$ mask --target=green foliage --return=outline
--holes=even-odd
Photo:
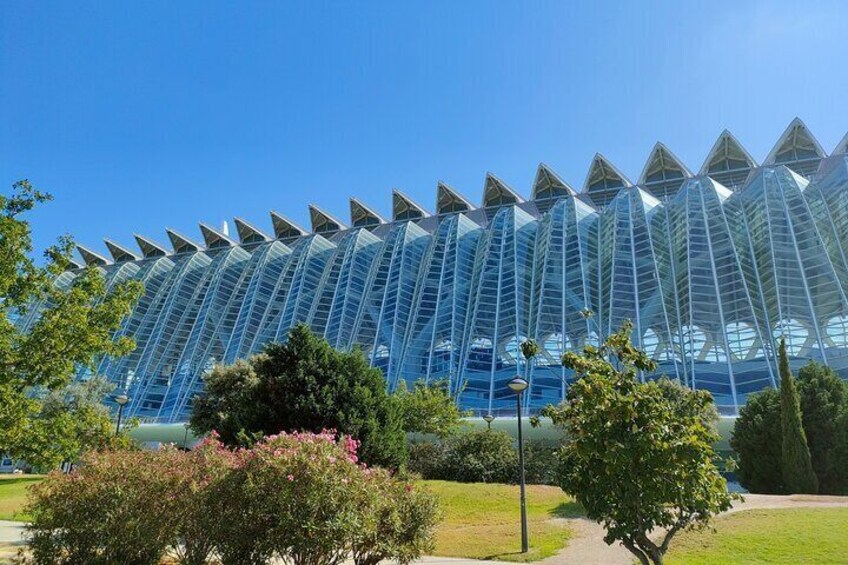
[[[423,381],[417,381],[410,391],[403,382],[394,395],[399,405],[399,409],[403,419],[404,432],[434,435],[440,438],[445,438],[455,434],[463,424],[463,418],[469,414],[458,409],[457,401],[450,393],[447,381],[440,381],[428,384]]]
[[[520,345],[520,349],[524,358],[527,360],[529,360],[537,356],[541,351],[539,344],[533,339],[525,339]]]
[[[782,438],[780,412],[780,393],[774,389],[767,389],[749,396],[746,405],[741,408],[730,439],[730,445],[738,457],[738,467],[736,473],[741,485],[751,492],[770,494],[784,494],[782,467]]]
[[[811,361],[798,371],[797,385],[802,415],[802,422],[809,449],[812,466],[818,479],[818,492],[822,494],[838,494],[848,485],[848,467],[838,465],[834,459],[840,440],[839,425],[848,404],[848,385],[829,367]]]
[[[515,481],[518,466],[517,453],[513,445],[513,439],[506,433],[502,431],[474,430],[451,437],[446,443],[444,462],[441,472],[441,478],[461,482],[506,483]]]
[[[206,390],[195,402],[191,420],[193,431],[202,434],[216,430],[227,445],[240,445],[259,435],[284,431],[303,430],[317,432],[326,429],[333,429],[361,440],[361,457],[369,464],[398,468],[404,464],[407,456],[403,421],[399,405],[386,391],[385,381],[379,369],[371,368],[360,351],[340,352],[335,350],[324,340],[317,337],[303,324],[291,329],[284,344],[269,344],[263,353],[231,366],[218,366],[206,377]]]
[[[559,485],[583,506],[588,517],[605,525],[607,543],[620,542],[643,563],[661,563],[672,539],[679,531],[707,526],[712,516],[729,508],[733,499],[714,462],[716,455],[712,447],[718,438],[715,428],[717,413],[709,392],[689,390],[668,379],[640,384],[637,370],[654,370],[655,362],[633,346],[629,337],[631,326],[627,324],[600,348],[586,347],[582,355],[570,351],[563,356],[563,364],[575,371],[576,379],[569,389],[566,402],[558,407],[548,407],[543,413],[564,429],[566,438],[560,453]],[[661,541],[655,542],[649,536],[651,531],[666,531]]]
[[[541,440],[533,440],[529,441],[525,440],[524,449],[525,471],[525,479],[528,484],[547,485],[557,485],[558,481],[559,469],[558,446],[553,446],[548,442]]]
[[[68,269],[73,242],[67,235],[44,252],[44,266],[38,266],[32,257],[31,229],[24,215],[38,205],[50,200],[50,196],[37,190],[26,180],[14,184],[11,196],[0,196],[0,303],[4,312],[0,317],[0,450],[18,459],[35,460],[52,463],[66,456],[71,449],[65,443],[75,443],[73,418],[66,411],[42,408],[43,391],[55,391],[67,385],[78,366],[92,367],[101,355],[123,355],[132,349],[133,341],[125,337],[113,338],[114,333],[142,293],[141,283],[134,281],[121,283],[108,290],[102,273],[93,267],[79,271],[68,286],[56,285],[58,276]],[[12,320],[27,314],[36,307],[38,318],[27,332],[22,332]],[[92,422],[88,422],[83,428],[90,431]],[[53,444],[49,437],[61,438]]]
[[[444,443],[424,442],[413,442],[408,447],[409,457],[407,467],[408,471],[416,474],[427,480],[440,480],[444,478],[444,469],[446,453],[446,449]]]
[[[779,349],[779,372],[781,381],[780,388],[782,450],[781,467],[784,487],[788,493],[804,493],[815,494],[818,490],[817,478],[813,470],[810,454],[802,422],[800,400],[789,365],[786,350],[785,339],[781,338]]]

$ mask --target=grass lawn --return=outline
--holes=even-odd
[[[717,532],[686,532],[673,541],[666,562],[671,565],[743,564],[848,564],[848,508],[799,508],[793,509],[748,510],[717,518],[714,523]]]
[[[440,497],[443,520],[437,532],[435,554],[441,556],[462,557],[516,561],[533,561],[552,556],[565,546],[570,533],[562,519],[581,515],[581,508],[557,487],[541,486],[528,486],[527,501],[529,532],[531,551],[527,554],[520,554],[520,521],[519,490],[517,486],[493,484],[467,484],[439,481],[425,481],[426,486]]]
[[[10,475],[0,475],[0,520],[13,520],[24,521],[28,518],[21,511],[26,499],[28,486],[41,480],[43,476],[35,475]]]

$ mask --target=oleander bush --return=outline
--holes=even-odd
[[[292,565],[334,565],[350,558],[360,565],[372,565],[387,558],[406,564],[431,548],[438,513],[435,497],[415,484],[380,468],[372,469],[359,461],[357,440],[326,432],[281,434],[261,439],[250,448],[228,449],[213,436],[188,453],[173,448],[136,452],[114,451],[86,455],[81,465],[69,474],[54,473],[33,489],[28,511],[34,518],[29,526],[31,555],[22,560],[38,564],[75,563],[145,565],[167,560],[189,565],[198,565],[212,561],[224,564],[264,564],[278,558]]]

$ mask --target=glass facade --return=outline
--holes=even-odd
[[[514,412],[514,398],[505,384],[518,373],[529,377],[526,407],[531,412],[562,399],[572,375],[559,364],[562,353],[601,340],[628,319],[634,323],[633,340],[660,363],[655,376],[665,374],[712,393],[723,414],[733,416],[751,393],[777,384],[776,341],[785,335],[794,367],[814,358],[848,375],[848,136],[828,157],[801,121],[795,119],[760,166],[730,133],[724,131],[695,175],[664,144],[655,145],[636,184],[600,154],[593,159],[582,190],[577,192],[545,165],[539,167],[528,202],[495,175],[486,175],[479,209],[447,184],[437,184],[436,211],[432,215],[401,192],[394,191],[392,221],[386,221],[359,200],[351,200],[351,227],[310,205],[311,232],[272,212],[273,237],[236,218],[237,237],[202,224],[203,245],[168,230],[172,250],[137,235],[138,254],[108,240],[109,258],[80,247],[84,263],[102,269],[111,285],[132,278],[144,282],[147,291],[120,331],[135,338],[138,348],[125,358],[100,360],[97,369],[130,395],[127,414],[148,421],[172,422],[185,420],[193,397],[203,389],[203,375],[215,364],[250,356],[271,341],[283,339],[289,327],[303,321],[339,349],[361,348],[372,365],[382,369],[392,390],[402,381],[447,379],[465,409],[506,415]],[[529,366],[519,355],[519,343],[528,337],[539,341],[542,352]],[[17,321],[26,327],[38,313],[37,308]],[[70,270],[57,281],[66,286],[75,276]]]

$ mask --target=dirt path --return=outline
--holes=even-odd
[[[573,534],[566,548],[557,555],[542,561],[540,565],[630,565],[635,562],[633,555],[620,545],[607,546],[603,541],[604,531],[601,525],[585,519],[569,519],[568,522]],[[747,510],[766,509],[828,507],[848,507],[848,497],[804,495],[792,495],[788,496],[747,494],[744,502],[737,502],[726,514]]]

